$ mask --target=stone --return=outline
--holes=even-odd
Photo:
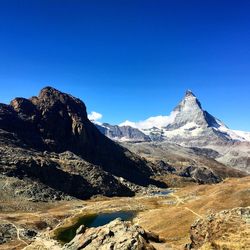
[[[85,232],[86,231],[86,227],[83,225],[82,225],[76,230],[76,234],[81,234]]]
[[[208,184],[217,183],[223,180],[222,179],[222,178],[214,173],[211,169],[205,167],[193,166],[188,166],[183,168],[179,171],[178,175],[184,177],[189,177],[193,179],[194,181],[199,183],[200,184]]]
[[[74,239],[63,247],[63,250],[74,250],[81,249],[92,250],[96,249],[100,250],[115,249],[120,249],[139,250],[143,249],[148,250],[153,250],[155,249],[150,242],[159,242],[159,236],[153,233],[146,232],[144,229],[137,225],[135,225],[129,221],[123,221],[118,218],[105,225],[95,228],[88,228],[85,232],[81,234],[77,234]]]

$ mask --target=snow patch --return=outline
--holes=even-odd
[[[250,141],[250,132],[246,132],[237,130],[232,130],[228,128],[223,124],[220,124],[221,126],[217,128],[213,128],[216,130],[220,132],[228,134],[231,139],[239,141]]]

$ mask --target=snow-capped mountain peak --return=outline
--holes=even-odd
[[[185,97],[190,97],[188,96],[195,97],[196,97],[192,91],[193,90],[188,89],[187,91],[186,89]]]
[[[217,143],[219,141],[225,142],[228,141],[250,141],[250,133],[246,132],[231,130],[221,121],[213,116],[202,108],[202,106],[196,95],[191,90],[187,90],[184,96],[177,106],[173,110],[169,116],[164,115],[154,116],[142,121],[137,122],[127,121],[117,126],[113,126],[105,124],[100,126],[104,127],[100,130],[105,130],[105,134],[112,139],[121,140],[127,140],[131,141],[135,140],[148,141],[148,140],[159,141],[166,140],[178,143],[184,145],[188,145],[193,141],[197,141],[204,146],[208,141]]]
[[[217,121],[217,119],[202,109],[202,106],[200,102],[197,98],[193,93],[192,91],[188,90],[187,90],[185,95],[184,97],[179,104],[175,107],[174,112],[176,112],[176,114],[175,118],[173,122],[166,126],[165,130],[173,130],[178,129],[184,126],[186,127],[192,124],[192,128],[199,127],[199,128],[204,127],[202,128],[211,127],[218,127],[220,126]]]
[[[199,101],[196,96],[195,96],[191,90],[187,90],[184,97],[180,103],[176,107],[174,110],[175,111],[179,111],[179,112],[183,110],[191,110],[198,109],[196,110],[202,109]]]
[[[180,102],[174,109],[175,112],[190,113],[202,113],[203,111],[202,106],[200,102],[193,92],[191,90],[187,90],[183,98]]]
[[[135,142],[144,142],[157,141],[157,143],[163,143],[178,144],[178,146],[182,146],[194,148],[203,148],[213,150],[217,153],[216,160],[230,166],[242,169],[249,169],[250,164],[249,163],[250,132],[246,132],[229,129],[223,122],[213,116],[203,109],[201,103],[191,90],[187,90],[183,98],[180,102],[174,109],[169,116],[163,115],[154,116],[138,122],[127,121],[117,126],[113,126],[108,124],[96,125],[100,131],[113,140]]]

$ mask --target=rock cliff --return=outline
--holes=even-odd
[[[82,101],[70,95],[61,92],[51,87],[47,87],[42,89],[38,96],[29,99],[21,98],[16,98],[8,105],[4,104],[0,104],[0,151],[1,158],[0,165],[0,171],[1,175],[17,178],[16,183],[20,180],[34,180],[49,189],[50,188],[78,198],[87,198],[93,195],[102,194],[110,196],[117,195],[133,195],[133,192],[119,182],[117,177],[122,177],[133,183],[140,185],[147,185],[151,183],[158,184],[151,180],[150,176],[154,174],[150,165],[139,157],[104,136],[87,118],[86,106]],[[33,188],[31,186],[31,190],[26,190],[29,194]]]

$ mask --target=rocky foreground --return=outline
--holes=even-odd
[[[84,226],[78,227],[77,234],[73,240],[67,244],[62,247],[59,244],[52,240],[38,240],[23,249],[26,250],[30,250],[35,249],[46,250],[49,244],[51,250],[78,250],[82,249],[91,250],[97,250],[122,249],[137,250],[141,249],[148,250],[156,250],[149,242],[160,242],[159,236],[149,232],[146,232],[141,226],[135,225],[128,221],[123,221],[119,218],[114,220],[108,224],[97,228],[85,228]]]
[[[88,228],[81,226],[78,228],[77,233],[73,240],[67,244],[61,246],[53,240],[40,239],[23,249],[26,250],[30,250],[35,249],[46,250],[49,244],[51,250],[81,250],[79,249],[94,250],[126,249],[133,250],[156,250],[155,246],[150,243],[158,243],[159,248],[162,241],[155,233],[145,231],[143,228],[128,221],[123,221],[118,218],[106,225],[95,228]],[[229,210],[225,210],[215,214],[208,214],[205,218],[197,220],[194,224],[191,225],[190,234],[191,243],[185,245],[185,250],[198,249],[249,249],[250,245],[250,207],[245,207],[243,208],[236,208]],[[169,247],[168,249],[173,249]]]
[[[13,249],[20,250],[24,248],[29,249],[48,249],[57,250],[77,244],[81,245],[86,243],[86,249],[95,249],[96,244],[101,240],[108,243],[112,243],[112,237],[122,237],[132,230],[131,236],[141,234],[133,230],[138,228],[140,232],[146,232],[155,237],[146,236],[145,242],[158,250],[180,250],[188,247],[192,249],[227,249],[231,250],[240,249],[249,249],[249,229],[250,182],[249,177],[237,179],[229,179],[218,184],[210,185],[190,185],[177,189],[166,195],[148,195],[129,197],[97,198],[85,201],[77,200],[46,202],[34,202],[23,200],[22,205],[18,210],[15,206],[17,201],[3,201],[1,196],[1,202],[8,210],[0,214],[2,243],[0,249]],[[60,244],[57,237],[58,232],[75,224],[78,217],[104,213],[112,213],[118,211],[138,211],[131,222],[109,224],[96,228],[79,227],[77,236],[67,245]],[[115,236],[110,235],[108,231],[115,231]],[[85,243],[87,238],[92,240]],[[130,238],[125,241],[129,244]],[[130,229],[124,231],[126,227]]]
[[[141,226],[135,225],[128,221],[121,221],[119,218],[115,220],[104,226],[96,228],[84,229],[86,228],[80,228],[80,230],[76,237],[69,243],[63,247],[64,250],[89,249],[98,249],[102,250],[111,249],[129,249],[133,250],[142,249],[152,250],[156,249],[150,244],[150,241],[156,242],[160,242],[159,238],[160,237],[152,233],[146,232]]]

